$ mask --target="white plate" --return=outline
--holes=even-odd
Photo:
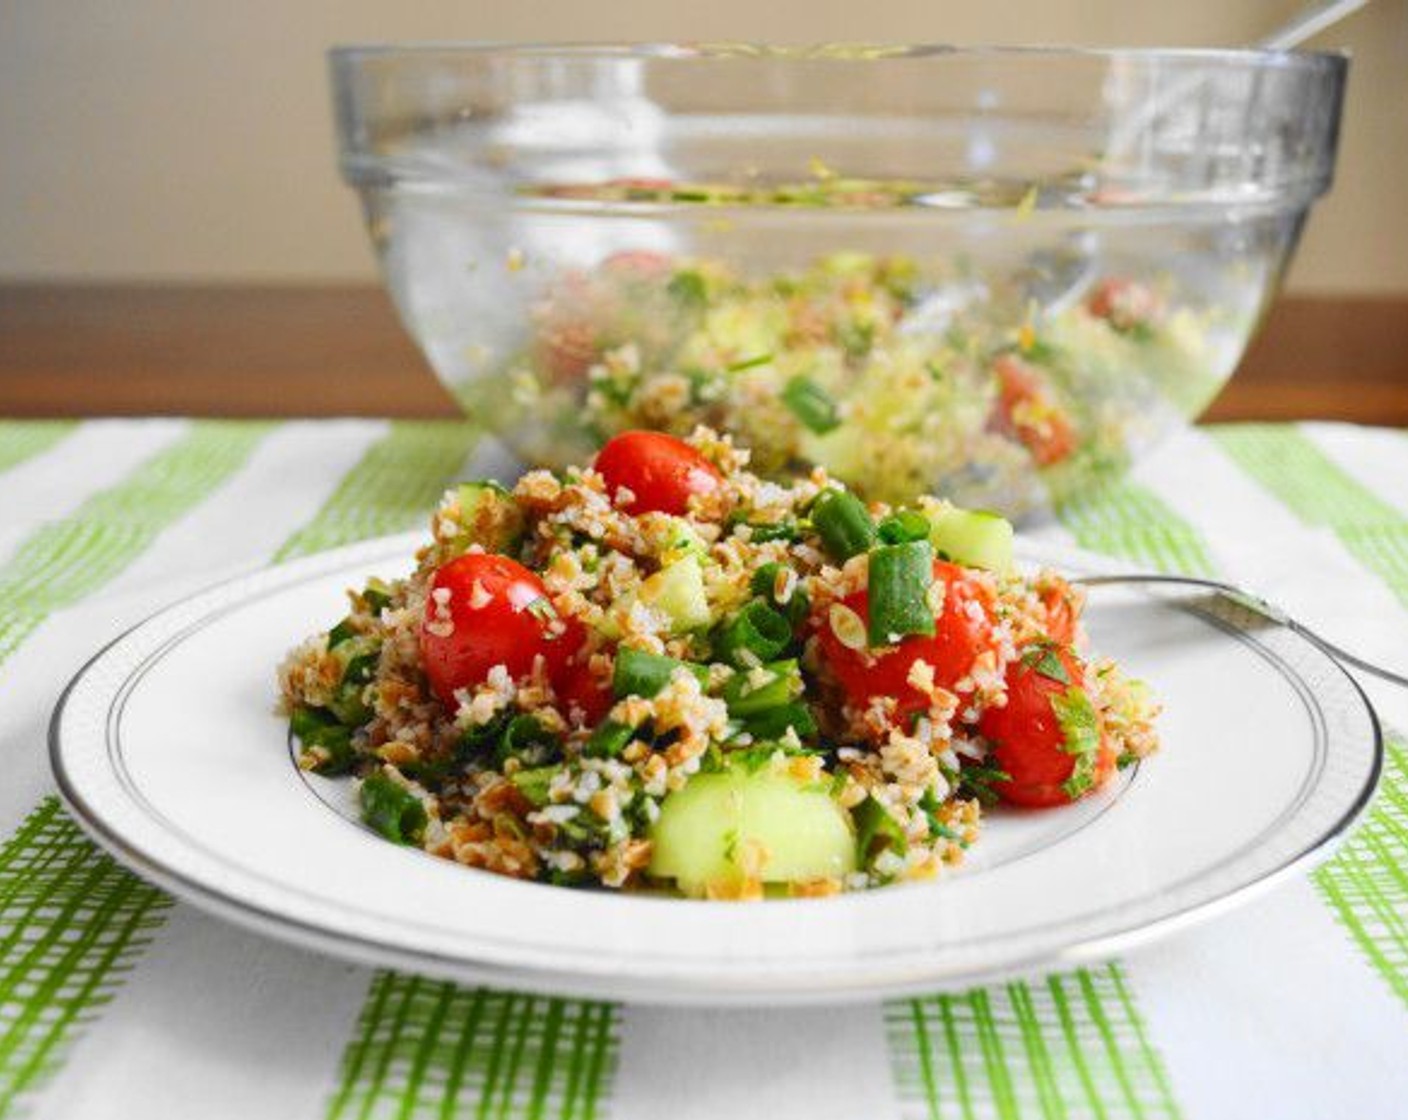
[[[819,899],[727,904],[580,891],[509,880],[386,843],[356,822],[341,783],[302,776],[291,763],[285,723],[274,715],[274,668],[289,647],[342,614],[345,587],[406,569],[419,537],[410,535],[372,542],[245,576],[171,607],[118,639],[81,671],[58,706],[51,729],[51,755],[61,793],[91,836],[132,868],[196,905],[276,937],[351,958],[475,983],[657,1003],[754,1004],[829,1002],[952,987],[1110,956],[1210,915],[1326,855],[1366,804],[1380,771],[1381,745],[1374,713],[1352,679],[1310,643],[1225,605],[1213,611],[1105,588],[1094,594],[1086,618],[1094,646],[1153,684],[1165,705],[1162,752],[1096,797],[1070,808],[1033,813],[993,811],[964,868],[936,882]],[[1102,566],[1086,555],[1026,546],[1022,558],[1076,572]]]

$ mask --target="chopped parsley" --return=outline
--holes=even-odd
[[[1083,688],[1071,687],[1064,693],[1052,695],[1050,703],[1064,738],[1063,750],[1076,758],[1070,777],[1062,784],[1062,789],[1074,800],[1094,787],[1100,742],[1100,732],[1098,716],[1088,695]]]
[[[1022,665],[1055,682],[1067,685],[1071,684],[1071,678],[1053,643],[1043,641],[1033,645],[1021,655]]]
[[[999,796],[993,785],[1011,781],[1011,775],[997,766],[984,764],[964,764],[959,775],[959,791],[960,795],[977,799],[982,806],[991,806],[997,803]]]

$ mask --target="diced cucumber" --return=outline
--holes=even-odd
[[[704,542],[686,518],[670,516],[668,530],[661,552],[662,565],[669,566],[687,556],[703,557],[707,551]]]
[[[639,601],[645,605],[663,611],[672,621],[672,633],[681,633],[706,626],[711,622],[711,616],[704,585],[702,567],[697,556],[687,555],[650,576],[641,586],[638,593]]]
[[[937,503],[924,510],[931,522],[930,540],[936,552],[962,565],[981,568],[1001,573],[1011,571],[1013,564],[1013,527],[1006,519],[990,511],[966,510],[945,503]]]
[[[700,774],[665,799],[652,830],[653,849],[649,872],[655,878],[672,880],[683,894],[700,897],[711,887],[725,888],[740,883],[750,865],[764,884],[799,883],[844,875],[855,869],[856,842],[849,814],[831,795],[825,783],[808,782],[766,769],[751,773],[739,766],[721,772]]]
[[[464,482],[456,488],[460,511],[459,520],[462,530],[455,540],[455,548],[461,552],[476,544],[490,552],[505,553],[513,551],[521,541],[525,527],[523,512],[509,491],[496,482],[491,481]]]

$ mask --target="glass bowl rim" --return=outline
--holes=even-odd
[[[1252,69],[1345,70],[1350,58],[1344,50],[1292,50],[1251,47],[1205,47],[1093,46],[1030,44],[992,44],[956,45],[933,42],[880,43],[844,42],[788,45],[750,42],[572,41],[415,40],[402,43],[378,41],[332,45],[326,53],[338,67],[393,57],[428,60],[440,55],[447,59],[563,60],[691,62],[746,61],[785,65],[809,64],[844,65],[983,59],[998,61],[1069,60],[1155,64],[1162,62],[1225,64]]]

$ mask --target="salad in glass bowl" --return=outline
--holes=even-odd
[[[720,261],[676,260],[658,252],[615,253],[594,269],[569,271],[555,279],[532,309],[533,338],[499,375],[471,380],[459,393],[470,415],[494,414],[541,462],[639,426],[685,435],[701,424],[733,433],[751,448],[753,469],[773,479],[819,464],[869,498],[898,503],[935,490],[967,504],[984,499],[1006,509],[1023,509],[1047,496],[1061,497],[1124,468],[1134,447],[1167,420],[1174,401],[1198,408],[1221,384],[1209,371],[1208,317],[1171,309],[1155,287],[1125,277],[1102,280],[1061,313],[1009,323],[962,283],[936,288],[913,258],[846,253],[822,258],[806,269],[749,281]]]
[[[331,57],[342,171],[357,191],[390,297],[433,370],[468,415],[534,466],[568,467],[626,429],[649,427],[683,436],[702,423],[740,437],[766,478],[820,465],[868,499],[911,503],[928,492],[1017,518],[1108,480],[1205,407],[1231,375],[1278,284],[1314,201],[1330,186],[1347,61],[1341,55],[1274,51],[1103,50],[905,45],[613,44],[585,46],[428,44],[339,48]]]

